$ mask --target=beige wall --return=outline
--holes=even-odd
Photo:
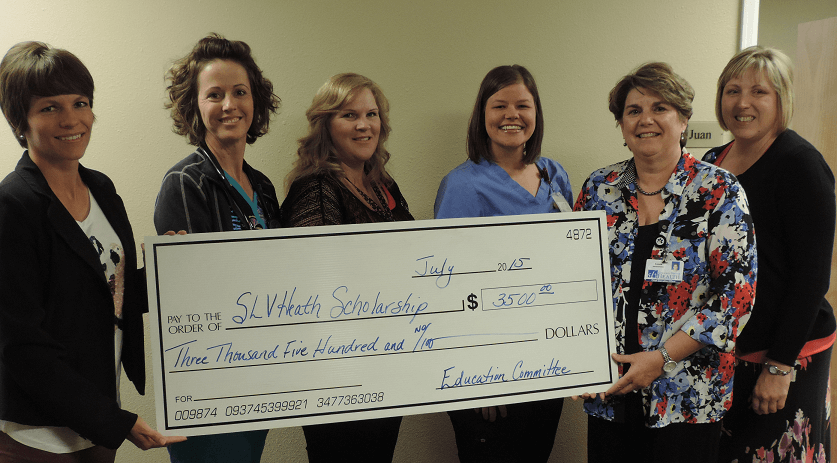
[[[442,176],[465,159],[464,143],[467,121],[482,76],[495,65],[518,63],[528,67],[539,83],[546,124],[544,154],[560,161],[568,171],[576,193],[590,171],[629,156],[606,105],[607,92],[622,75],[645,61],[664,60],[694,85],[697,94],[693,121],[713,121],[714,81],[735,50],[738,38],[739,4],[730,0],[697,0],[689,3],[648,0],[557,1],[537,0],[526,2],[490,1],[286,1],[238,2],[221,1],[13,0],[5,2],[0,23],[0,51],[22,40],[39,40],[73,51],[88,65],[97,83],[95,135],[82,162],[111,176],[124,199],[138,239],[154,232],[151,216],[162,173],[192,150],[183,139],[171,133],[169,117],[164,109],[164,72],[173,60],[185,54],[197,39],[212,31],[247,42],[284,103],[269,135],[247,149],[247,161],[281,184],[295,156],[295,142],[305,131],[304,112],[317,88],[333,73],[357,71],[379,82],[390,100],[393,131],[388,147],[394,155],[389,166],[418,219],[431,219],[435,191]],[[450,427],[443,414],[405,418],[395,458],[400,462],[456,462]],[[584,461],[586,421],[578,403],[567,401],[551,461]],[[264,461],[306,461],[301,430],[297,428],[271,431]],[[124,406],[154,422],[153,398],[133,393],[124,380]],[[0,138],[0,172],[11,172],[21,153],[10,132]],[[141,453],[127,443],[119,453],[118,461],[167,461],[164,450]]]

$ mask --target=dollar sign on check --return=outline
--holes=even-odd
[[[479,305],[476,299],[476,295],[472,293],[467,297],[468,303],[468,308],[472,310],[475,310],[478,306]]]

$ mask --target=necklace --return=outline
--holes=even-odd
[[[369,205],[372,210],[384,217],[385,221],[395,221],[391,210],[387,207],[381,207],[381,204],[387,204],[388,202],[384,198],[379,188],[377,187],[376,182],[372,182],[371,185],[373,191],[380,202],[380,204],[376,202],[363,191],[354,184],[349,178],[344,176],[345,179],[350,183]]]
[[[647,192],[642,189],[637,180],[636,186],[637,190],[642,194],[646,196],[654,196],[660,193],[665,187],[665,185],[659,189],[653,192]]]

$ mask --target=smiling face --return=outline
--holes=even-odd
[[[764,74],[752,69],[741,76],[729,80],[724,87],[722,97],[721,105],[723,120],[736,139],[749,142],[757,142],[761,140],[773,140],[781,130],[781,114],[777,92]]]
[[[333,115],[329,125],[329,131],[337,152],[338,161],[346,167],[353,169],[362,169],[364,163],[372,157],[378,145],[381,124],[378,105],[372,92],[368,88],[364,88],[350,99],[337,113]]]
[[[198,104],[202,121],[206,128],[205,142],[210,145],[218,144],[225,145],[241,143],[246,143],[246,135],[252,122],[254,106],[249,79],[245,68],[236,62],[227,60],[215,60],[205,65],[203,69],[198,76]]]
[[[513,153],[522,157],[525,144],[533,134],[536,126],[536,108],[533,96],[524,84],[516,83],[503,88],[488,98],[485,108],[485,125],[490,141],[490,148],[495,156],[505,153]]]
[[[647,89],[640,89],[634,88],[628,94],[625,101],[625,107],[620,125],[624,139],[634,156],[644,156],[649,157],[661,154],[667,156],[680,156],[680,136],[686,129],[687,121],[682,120],[680,114],[673,106],[663,100],[658,94]]]
[[[45,162],[55,165],[62,164],[69,161],[76,162],[82,158],[89,143],[94,117],[88,97],[80,95],[67,94],[48,97],[32,97],[27,118],[28,129],[24,134],[26,138],[30,155],[35,163]]]

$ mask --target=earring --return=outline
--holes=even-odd
[[[623,142],[623,146],[627,147],[627,142],[625,142],[627,141]]]
[[[681,147],[685,147],[687,140],[685,134],[685,132],[681,132],[680,143]]]

